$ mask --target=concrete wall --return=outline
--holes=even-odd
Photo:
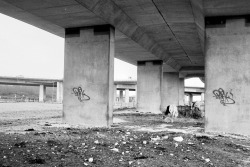
[[[153,62],[146,62],[146,63],[142,65],[138,65],[137,70],[137,99],[138,105],[137,109],[141,112],[162,113],[160,112],[161,100],[161,93],[162,73],[162,65],[156,64],[151,63]]]
[[[88,126],[110,126],[112,123],[113,101],[114,89],[114,81],[113,83],[114,75],[114,29],[108,26],[99,26],[95,27],[90,27],[72,30],[73,31],[68,30],[68,35],[66,29],[65,48],[64,84],[64,88],[63,118],[67,123],[74,124],[78,124]],[[79,86],[84,92],[83,94],[79,90]],[[74,88],[76,88],[76,92],[73,92]],[[87,95],[82,96],[84,93]],[[89,96],[89,100],[87,96]]]
[[[162,112],[164,109],[165,111],[167,106],[172,104],[177,105],[179,105],[180,102],[179,102],[181,98],[184,104],[184,79],[179,80],[179,73],[170,73],[164,72],[163,74],[162,91],[162,98],[161,107]],[[180,95],[182,97],[180,98],[179,98]]]
[[[237,20],[227,20],[226,27],[224,28],[210,28],[206,29],[207,36],[206,41],[206,57],[205,68],[206,72],[205,76],[206,86],[205,99],[206,123],[205,130],[208,132],[223,132],[250,135],[250,69],[250,27],[246,27],[244,18]]]

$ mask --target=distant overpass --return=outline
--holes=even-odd
[[[40,86],[39,97],[39,101],[42,102],[45,100],[46,96],[46,87],[57,87],[57,101],[60,102],[62,101],[63,97],[62,93],[63,79],[55,79],[35,78],[13,77],[0,77],[0,84],[5,85],[13,85],[32,86]],[[119,97],[119,99],[123,99],[123,95],[122,91],[126,90],[125,91],[125,103],[129,103],[129,91],[136,91],[137,87],[137,81],[135,80],[117,80],[119,81],[114,81],[114,89],[119,90],[121,91]],[[198,87],[185,87],[185,94],[189,95],[191,99],[193,94],[204,94],[204,88]],[[116,96],[116,91],[115,94]]]
[[[34,78],[14,77],[2,77],[4,76],[0,77],[0,84],[3,85],[14,85],[31,86],[38,86],[40,87],[39,92],[39,102],[44,102],[46,98],[46,87],[57,87],[57,102],[62,102],[63,96],[63,80],[61,79],[52,79]]]
[[[16,77],[2,77],[1,75],[0,80],[0,84],[5,85],[15,85],[32,86],[38,86],[43,85],[47,87],[57,87],[57,83],[59,82],[63,82],[63,80],[61,79],[50,79],[36,78],[32,78]]]

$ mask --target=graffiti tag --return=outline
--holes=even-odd
[[[75,87],[72,89],[75,96],[77,96],[79,101],[82,102],[89,100],[90,100],[90,97],[89,96],[85,94],[84,90],[80,87]]]
[[[226,105],[227,104],[235,104],[235,102],[233,98],[233,94],[230,90],[230,92],[226,92],[221,88],[217,89],[219,90],[214,90],[213,93],[215,98],[220,100],[220,103],[224,105],[225,107]]]

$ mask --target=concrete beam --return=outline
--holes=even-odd
[[[94,13],[99,17],[103,19],[110,24],[130,38],[140,45],[145,49],[150,52],[156,56],[156,59],[162,60],[172,67],[178,71],[180,67],[180,65],[176,63],[174,59],[167,53],[165,51],[161,46],[144,31],[141,27],[137,25],[135,21],[133,20],[111,0],[76,0],[77,2]]]
[[[203,0],[190,0],[191,5],[193,14],[194,16],[194,18],[196,26],[196,31],[198,34],[200,40],[200,44],[202,49],[203,55],[202,55],[204,58],[205,41],[205,26],[204,15],[204,11]]]

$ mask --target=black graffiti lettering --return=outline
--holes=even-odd
[[[226,105],[227,104],[235,104],[235,102],[233,98],[233,94],[230,90],[230,92],[226,92],[221,88],[217,89],[219,90],[214,90],[213,93],[215,98],[220,100],[220,103],[224,105],[225,107]]]
[[[90,97],[89,96],[85,94],[84,90],[80,87],[75,87],[72,89],[75,96],[77,96],[79,101],[82,102],[89,100],[90,100]]]

